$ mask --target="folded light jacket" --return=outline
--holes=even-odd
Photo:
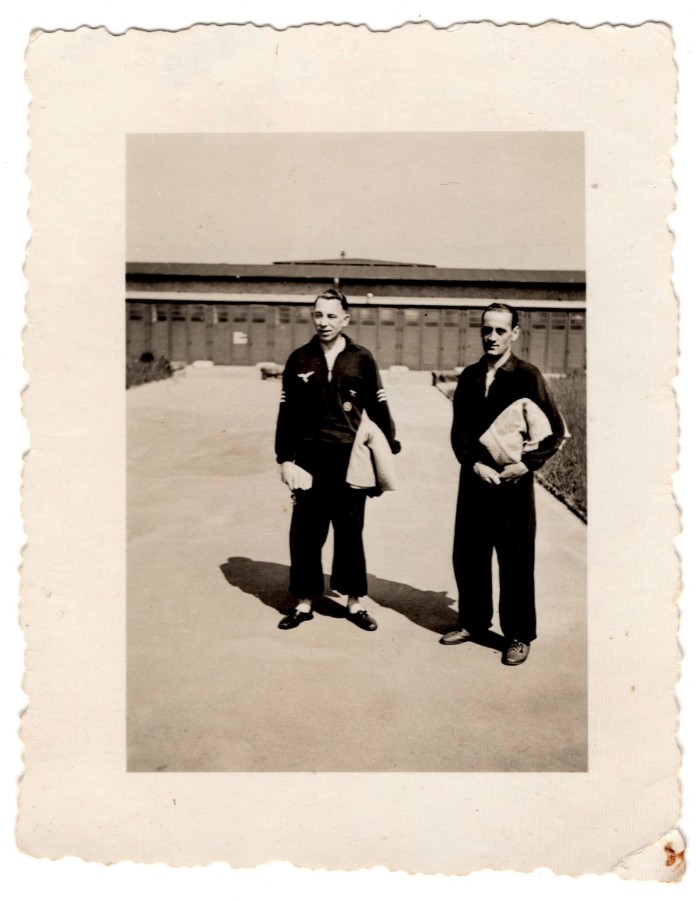
[[[354,488],[378,488],[382,491],[395,490],[397,480],[393,452],[382,430],[363,412],[353,445],[348,466],[346,482]]]
[[[541,373],[535,366],[512,355],[497,371],[487,394],[486,387],[487,362],[485,358],[464,369],[460,376],[453,400],[454,419],[451,436],[453,449],[460,463],[470,469],[477,460],[499,469],[508,463],[523,462],[530,471],[536,471],[560,448],[569,432]]]
[[[481,436],[479,440],[495,462],[503,466],[513,463],[521,462],[523,455],[538,448],[542,442],[553,434],[549,419],[535,401],[530,398],[525,397],[517,400],[500,413],[490,426]]]

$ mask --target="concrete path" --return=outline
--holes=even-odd
[[[172,379],[128,391],[128,767],[138,771],[583,771],[587,760],[586,666],[586,527],[561,504],[538,488],[538,639],[525,666],[503,667],[497,649],[471,644],[444,648],[437,638],[456,624],[451,548],[458,470],[449,446],[451,403],[431,385],[425,372],[384,377],[403,452],[398,458],[402,489],[367,502],[366,540],[372,612],[380,624],[377,633],[362,632],[343,617],[343,609],[331,599],[309,622],[287,633],[276,628],[282,613],[287,611],[289,494],[280,481],[272,449],[280,382],[262,380],[254,368],[188,369]]]

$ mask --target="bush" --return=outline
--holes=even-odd
[[[173,371],[172,367],[168,359],[163,356],[156,359],[152,354],[147,352],[136,358],[127,361],[126,372],[126,385],[127,389],[141,384],[170,377]]]

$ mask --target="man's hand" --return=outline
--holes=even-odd
[[[477,461],[474,465],[473,470],[476,475],[485,482],[490,484],[499,485],[501,481],[501,477],[497,471],[487,465]]]
[[[313,480],[311,475],[306,471],[291,461],[285,461],[281,466],[281,480],[291,491],[300,490],[307,490],[311,488]]]
[[[521,462],[506,465],[500,474],[500,477],[502,481],[515,483],[528,472],[527,466]]]

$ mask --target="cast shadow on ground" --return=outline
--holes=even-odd
[[[408,585],[383,579],[369,575],[369,597],[379,606],[389,608],[402,615],[416,625],[434,633],[441,634],[458,627],[457,614],[450,606],[455,602],[444,592],[422,591]],[[255,597],[281,614],[286,614],[294,607],[288,591],[289,567],[277,563],[258,561],[243,557],[233,557],[219,567],[228,583]],[[330,598],[324,598],[314,603],[314,612],[324,616],[345,618],[345,608]],[[479,643],[501,650],[503,638],[491,631]]]

